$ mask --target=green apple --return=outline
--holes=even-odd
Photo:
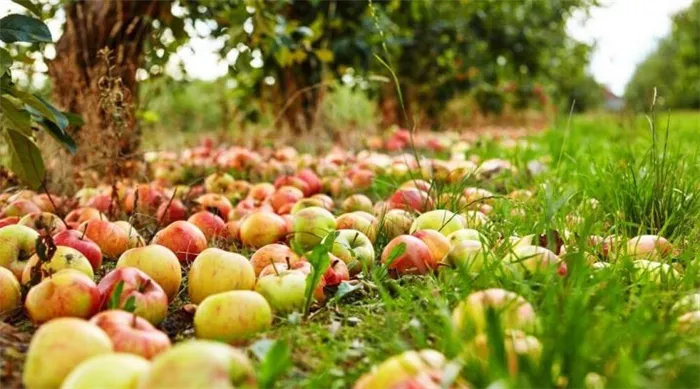
[[[292,225],[293,239],[294,243],[300,247],[305,252],[311,250],[315,247],[320,244],[321,240],[332,230],[336,228],[336,220],[332,213],[325,209],[320,207],[315,206],[303,209],[293,214]]]
[[[428,229],[440,231],[444,236],[448,236],[453,232],[465,228],[465,221],[461,216],[450,211],[442,209],[443,210],[434,210],[426,212],[417,217],[411,226],[410,231],[412,233],[421,230]]]
[[[561,260],[558,256],[551,251],[543,247],[535,246],[522,246],[515,249],[503,258],[503,262],[510,265],[512,269],[522,270],[529,274],[540,274],[545,273],[550,270],[554,270],[558,272],[562,275],[566,275],[567,270],[566,263]]]
[[[61,385],[61,389],[91,389],[95,388],[112,389],[136,389],[140,380],[148,371],[151,365],[149,361],[139,356],[125,353],[113,353],[111,354],[104,354],[95,356],[79,364],[66,378]]]
[[[638,282],[649,282],[657,284],[661,284],[667,282],[680,279],[680,273],[671,266],[671,265],[654,261],[640,259],[633,262],[634,269],[633,276],[634,280]]]
[[[331,253],[338,257],[346,264],[351,275],[359,274],[364,268],[371,269],[374,263],[375,253],[373,245],[369,238],[360,231],[349,229],[338,230],[338,235],[335,240],[332,247]]]
[[[207,297],[217,293],[234,290],[252,290],[255,285],[255,273],[250,261],[241,255],[216,248],[208,248],[197,256],[190,269],[188,279],[188,291],[192,303],[198,304]]]
[[[29,347],[23,373],[23,384],[29,389],[59,388],[71,371],[84,361],[98,355],[113,353],[113,347],[112,342],[106,333],[98,327],[84,320],[75,318],[59,318],[46,323],[39,328],[32,338]]]
[[[454,309],[452,317],[453,324],[460,332],[465,333],[477,334],[485,331],[487,323],[486,314],[486,309],[493,308],[500,317],[503,327],[513,329],[532,330],[535,324],[536,316],[532,305],[520,295],[503,289],[493,288],[472,293],[468,296]]]
[[[36,231],[29,227],[15,224],[17,225],[10,225],[0,228],[0,266],[7,268],[12,271],[16,278],[20,279],[27,262],[35,252],[35,242],[39,235]]]
[[[451,233],[447,235],[448,240],[449,240],[451,245],[454,246],[461,242],[466,241],[474,241],[486,243],[487,242],[487,238],[477,230],[473,229],[466,228],[462,228]]]
[[[285,270],[275,274],[269,274],[259,278],[255,286],[255,290],[267,300],[274,313],[279,314],[285,314],[297,311],[302,311],[304,307],[305,299],[306,282],[307,276],[299,271]]]
[[[414,219],[410,213],[401,209],[393,209],[386,211],[379,219],[378,225],[386,237],[388,239],[392,239],[401,235],[408,233],[412,226]]]
[[[194,318],[195,333],[198,338],[216,340],[233,344],[243,343],[257,334],[270,328],[272,321],[272,311],[266,299],[259,293],[252,291],[235,290],[212,295],[204,299],[197,309]]]
[[[140,383],[139,389],[165,389],[180,388],[197,389],[220,388],[257,388],[253,365],[244,353],[228,345],[217,342],[202,340],[190,340],[175,345],[169,350],[157,356],[152,362],[152,367],[145,375]]]
[[[472,240],[464,240],[453,245],[446,257],[446,263],[452,266],[468,270],[470,272],[480,272],[488,260],[488,254],[480,241]]]
[[[351,212],[358,211],[371,212],[373,206],[372,202],[366,195],[360,194],[355,194],[348,197],[343,201],[341,205],[341,209],[345,212]]]

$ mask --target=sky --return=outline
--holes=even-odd
[[[577,14],[570,21],[567,27],[569,34],[578,40],[595,45],[589,70],[597,81],[609,87],[611,91],[619,95],[623,94],[625,86],[632,76],[636,67],[656,46],[658,41],[671,31],[671,16],[676,12],[691,5],[692,0],[602,0],[602,6],[592,9],[589,15]],[[209,80],[215,79],[226,74],[228,63],[235,62],[236,53],[231,53],[230,58],[221,59],[215,53],[222,43],[208,38],[192,38],[189,47],[181,48],[172,60],[182,60],[189,77]],[[0,0],[0,17],[17,10],[17,6],[7,0]],[[55,21],[47,23],[55,37],[60,33],[60,21]],[[167,71],[177,72],[177,66],[168,66]],[[207,26],[195,26],[198,30]]]

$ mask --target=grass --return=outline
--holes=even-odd
[[[596,387],[596,372],[607,387],[700,387],[700,338],[677,332],[672,306],[680,297],[696,290],[700,284],[697,262],[691,262],[700,250],[698,235],[700,166],[698,160],[700,117],[696,112],[672,113],[667,127],[665,114],[655,117],[656,144],[646,119],[606,116],[574,116],[567,131],[565,122],[556,124],[551,130],[528,138],[526,144],[506,150],[495,142],[484,142],[471,151],[483,159],[499,157],[513,161],[522,170],[528,160],[551,158],[550,170],[540,176],[516,175],[488,182],[466,181],[462,186],[475,185],[506,195],[503,189],[527,188],[537,192],[536,200],[527,205],[525,216],[509,217],[510,203],[499,201],[487,233],[492,236],[571,230],[576,234],[569,241],[569,276],[540,279],[512,278],[486,270],[476,275],[455,271],[442,271],[436,275],[385,280],[380,284],[364,284],[362,288],[317,311],[307,323],[281,321],[268,336],[287,340],[293,348],[294,368],[275,387],[336,388],[350,387],[363,374],[392,355],[411,349],[435,348],[462,367],[460,375],[475,387],[486,387],[497,381],[508,387]],[[540,365],[522,366],[518,377],[510,377],[493,361],[486,366],[471,362],[464,356],[469,343],[453,331],[450,319],[451,311],[468,293],[490,287],[500,287],[517,292],[533,304],[540,320],[537,335],[543,346]],[[592,252],[585,237],[591,234],[605,235],[612,233],[634,236],[638,233],[656,233],[670,238],[682,250],[671,261],[686,269],[679,280],[659,285],[634,280],[630,261],[621,261],[599,272],[584,264],[583,253]],[[377,200],[385,198],[397,184],[384,177],[368,192]],[[572,213],[582,218],[575,226],[566,217]],[[587,206],[592,197],[599,201],[599,207]]]

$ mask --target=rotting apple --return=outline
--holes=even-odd
[[[94,274],[91,263],[82,253],[77,250],[70,247],[62,246],[56,246],[56,250],[48,262],[39,263],[39,258],[36,253],[31,257],[25,266],[20,280],[22,284],[26,284],[31,281],[33,266],[40,266],[39,270],[42,279],[64,269],[74,269],[83,273],[91,279],[94,279]]]
[[[255,285],[256,276],[253,267],[249,261],[241,255],[216,248],[208,248],[200,253],[193,262],[188,275],[188,292],[192,303],[198,304],[210,295],[233,290],[252,290]]]
[[[67,225],[55,214],[47,212],[37,212],[28,214],[21,218],[17,224],[24,225],[38,231],[44,230],[50,235],[54,235],[68,229]]]
[[[64,246],[73,248],[82,253],[87,258],[91,265],[94,272],[96,272],[101,266],[103,258],[101,250],[97,244],[85,236],[82,232],[75,230],[67,230],[56,234],[53,238],[54,243],[58,246]]]

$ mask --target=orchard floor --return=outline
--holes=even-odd
[[[467,186],[479,186],[500,194],[526,188],[536,192],[535,199],[520,217],[509,217],[509,207],[494,210],[492,236],[539,234],[573,230],[576,236],[653,233],[668,237],[677,250],[669,261],[683,270],[681,278],[672,284],[633,283],[629,280],[630,270],[620,265],[609,271],[597,272],[574,259],[567,277],[512,279],[486,272],[475,275],[446,271],[430,276],[377,279],[369,276],[335,292],[326,304],[315,307],[306,321],[298,315],[276,318],[273,328],[250,345],[251,355],[256,355],[267,346],[266,339],[279,339],[288,343],[291,351],[291,367],[274,383],[276,388],[350,388],[360,376],[392,355],[411,349],[432,348],[442,352],[474,387],[486,387],[499,380],[506,387],[596,387],[591,372],[602,378],[605,387],[700,387],[700,332],[678,333],[672,305],[686,294],[699,290],[700,282],[700,210],[700,112],[674,112],[655,115],[656,134],[652,135],[646,118],[602,114],[562,118],[548,130],[524,136],[514,143],[486,139],[475,142],[469,153],[482,159],[503,158],[510,161],[520,173],[481,182],[469,182]],[[517,377],[510,379],[497,368],[464,365],[456,358],[464,346],[456,340],[450,322],[451,309],[468,293],[490,287],[500,287],[518,292],[534,305],[540,321],[538,335],[544,350],[539,367],[525,367]],[[0,388],[21,388],[21,369],[30,337],[35,328],[21,311],[0,323]],[[161,328],[175,341],[194,337],[192,317],[187,308],[187,293],[184,285]],[[374,201],[387,198],[400,183],[381,176],[366,193]],[[601,204],[596,210],[585,205],[593,198]],[[570,226],[572,213],[581,218],[578,226]],[[578,239],[580,254],[587,250],[583,239]],[[380,254],[386,242],[377,242],[375,249]],[[675,198],[672,193],[684,191],[686,199]],[[668,147],[662,146],[668,123]],[[650,210],[665,212],[661,216],[650,214]],[[652,174],[654,180],[642,179]]]

